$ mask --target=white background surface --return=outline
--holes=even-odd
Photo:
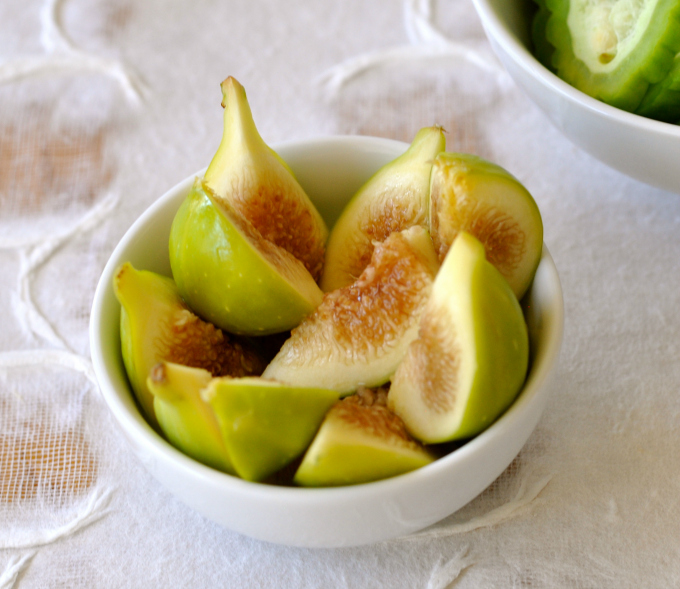
[[[607,168],[571,145],[498,69],[470,2],[463,0],[436,3],[428,21],[426,2],[345,2],[195,0],[191,3],[121,0],[7,0],[0,5],[0,271],[0,565],[0,587],[418,587],[672,587],[680,585],[680,418],[679,309],[680,197],[648,187]],[[246,87],[258,128],[268,142],[330,134],[361,133],[409,141],[420,127],[437,123],[448,129],[448,150],[474,152],[505,166],[533,192],[544,217],[545,237],[562,278],[566,311],[565,341],[549,405],[538,427],[515,462],[490,489],[427,536],[354,549],[312,550],[285,548],[254,541],[214,525],[180,504],[151,478],[131,454],[89,377],[88,313],[97,280],[110,252],[132,221],[163,192],[208,163],[221,137],[220,80],[232,74]],[[371,67],[340,83],[329,74],[350,71],[355,60],[378,55]],[[453,43],[437,45],[437,35],[417,23],[431,23]]]

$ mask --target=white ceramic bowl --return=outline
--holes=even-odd
[[[531,0],[473,0],[492,47],[512,78],[545,113],[556,127],[575,144],[599,160],[625,174],[649,184],[673,192],[680,193],[680,126],[656,121],[623,111],[591,98],[560,79],[546,68],[531,54],[530,21],[533,8]]]
[[[134,223],[114,251],[103,272],[92,306],[90,329],[92,359],[104,398],[140,460],[157,480],[187,504],[209,518],[237,532],[276,543],[312,547],[335,547],[365,544],[404,535],[437,522],[469,502],[499,476],[518,453],[536,425],[547,399],[546,379],[557,361],[562,336],[563,318],[562,292],[555,267],[546,247],[530,295],[528,314],[533,361],[526,385],[514,405],[489,429],[451,454],[419,470],[387,480],[355,486],[325,489],[286,488],[247,482],[209,468],[182,454],[154,432],[141,416],[129,388],[121,358],[119,332],[120,310],[111,285],[115,269],[126,260],[137,267],[170,275],[167,245],[172,218],[193,183],[193,175],[166,193]],[[371,137],[332,137],[275,145],[275,149],[289,164],[330,226],[351,195],[374,171],[403,152],[407,144]]]

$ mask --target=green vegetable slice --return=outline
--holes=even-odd
[[[661,82],[671,69],[675,55],[680,51],[680,2],[674,0],[546,0],[546,6],[552,13],[546,24],[545,38],[556,48],[552,57],[552,65],[561,78],[583,92],[610,105],[633,112],[640,104],[650,85]]]
[[[550,70],[554,71],[552,64],[552,57],[554,50],[553,46],[546,37],[546,28],[548,20],[552,14],[545,4],[545,0],[537,0],[538,11],[534,15],[532,21],[531,35],[533,44],[534,54],[542,64]]]
[[[635,112],[642,116],[670,123],[676,123],[680,118],[680,53],[675,58],[672,68],[666,77],[660,82],[650,86],[640,105]]]

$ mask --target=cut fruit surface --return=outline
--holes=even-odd
[[[322,304],[296,328],[264,372],[263,376],[298,386],[319,386],[343,392],[352,392],[360,385],[369,387],[378,386],[387,381],[400,361],[408,345],[417,336],[419,316],[428,298],[438,265],[432,242],[427,231],[418,225],[401,232],[392,234],[381,244],[376,245],[371,262],[354,284],[325,294]]]
[[[409,432],[416,438],[427,443],[437,443],[468,438],[488,427],[511,404],[522,387],[528,367],[529,345],[527,329],[519,303],[505,280],[495,267],[486,260],[482,244],[468,233],[460,233],[454,242],[436,279],[431,296],[421,318],[418,339],[412,343],[393,377],[388,398],[388,406],[403,419]]]
[[[224,200],[216,199],[212,191],[204,182],[198,179],[173,219],[169,244],[171,268],[181,295],[200,316],[233,334],[262,335],[289,330],[315,309],[321,301],[323,294],[303,264],[291,254],[262,237],[259,231]]]
[[[430,230],[440,261],[444,259],[451,244],[459,233],[463,231],[475,236],[484,246],[487,258],[504,276],[519,299],[525,293],[533,278],[542,253],[543,227],[540,212],[532,196],[521,183],[503,168],[476,156],[456,153],[441,153],[435,160],[432,176],[430,195]]]
[[[327,292],[352,284],[369,264],[375,243],[384,241],[390,234],[417,225],[427,228],[427,216],[429,181],[434,157],[445,148],[445,139],[441,127],[428,127],[420,130],[408,150],[402,155],[382,168],[362,186],[349,203],[333,228],[328,243],[325,266],[321,286]]]
[[[224,199],[250,223],[254,226],[264,239],[287,251],[302,262],[316,281],[320,278],[323,266],[325,245],[328,235],[328,230],[322,218],[283,160],[263,141],[255,125],[245,90],[232,76],[221,83],[224,112],[224,128],[221,143],[205,174],[205,181],[219,199]]]
[[[294,482],[303,486],[333,486],[357,484],[383,479],[414,470],[432,462],[436,458],[409,435],[401,419],[389,410],[381,399],[381,392],[362,390],[356,395],[350,396],[335,404],[328,413],[294,477]]]
[[[638,107],[650,84],[659,83],[671,69],[674,56],[680,51],[680,4],[674,0],[641,0],[633,2],[622,0],[546,0],[546,4],[552,13],[546,24],[546,38],[555,48],[551,62],[560,77],[588,95],[627,111],[633,111]]]
[[[113,285],[116,296],[121,305],[121,333],[122,355],[127,374],[136,397],[146,417],[153,425],[157,424],[153,404],[153,398],[147,387],[147,378],[152,368],[161,360],[205,369],[215,376],[240,376],[259,375],[264,369],[264,362],[248,343],[224,333],[213,325],[202,320],[188,308],[182,299],[172,279],[147,271],[136,270],[130,263],[125,263],[116,272]]]
[[[239,476],[249,481],[262,481],[288,464],[303,453],[313,438],[325,414],[340,396],[337,392],[316,388],[293,387],[260,378],[245,378],[241,379],[214,379],[202,393],[203,399],[211,405],[219,422],[221,432],[234,468]]]
[[[152,370],[147,382],[148,387],[154,398],[154,407],[161,429],[170,443],[189,456],[207,465],[230,474],[235,474],[213,410],[200,396],[200,391],[209,385],[213,377],[208,371],[169,363],[159,363]]]

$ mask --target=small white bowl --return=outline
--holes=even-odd
[[[129,388],[120,352],[119,325],[120,309],[112,288],[113,273],[122,262],[131,261],[136,267],[170,275],[168,256],[168,237],[173,216],[193,183],[193,175],[166,193],[133,224],[114,251],[105,268],[97,288],[91,314],[90,335],[93,364],[104,397],[137,456],[156,479],[190,507],[226,527],[252,537],[281,544],[310,547],[334,547],[360,545],[401,536],[431,525],[467,504],[497,478],[519,452],[537,423],[547,399],[546,379],[556,363],[562,338],[563,322],[562,290],[554,263],[546,247],[531,290],[527,313],[532,350],[532,365],[524,389],[512,407],[487,430],[452,453],[423,468],[404,475],[373,483],[337,488],[311,489],[273,486],[247,482],[204,466],[179,452],[154,431],[141,416]],[[294,142],[273,146],[290,166],[330,226],[352,194],[376,170],[399,155],[408,147],[403,143],[371,137],[333,137]]]
[[[625,174],[648,184],[680,194],[680,126],[652,120],[617,109],[588,96],[563,81],[542,65],[531,53],[530,29],[532,2],[528,0],[473,0],[475,6],[492,47],[512,78],[545,113],[555,126],[572,142],[599,160]]]

